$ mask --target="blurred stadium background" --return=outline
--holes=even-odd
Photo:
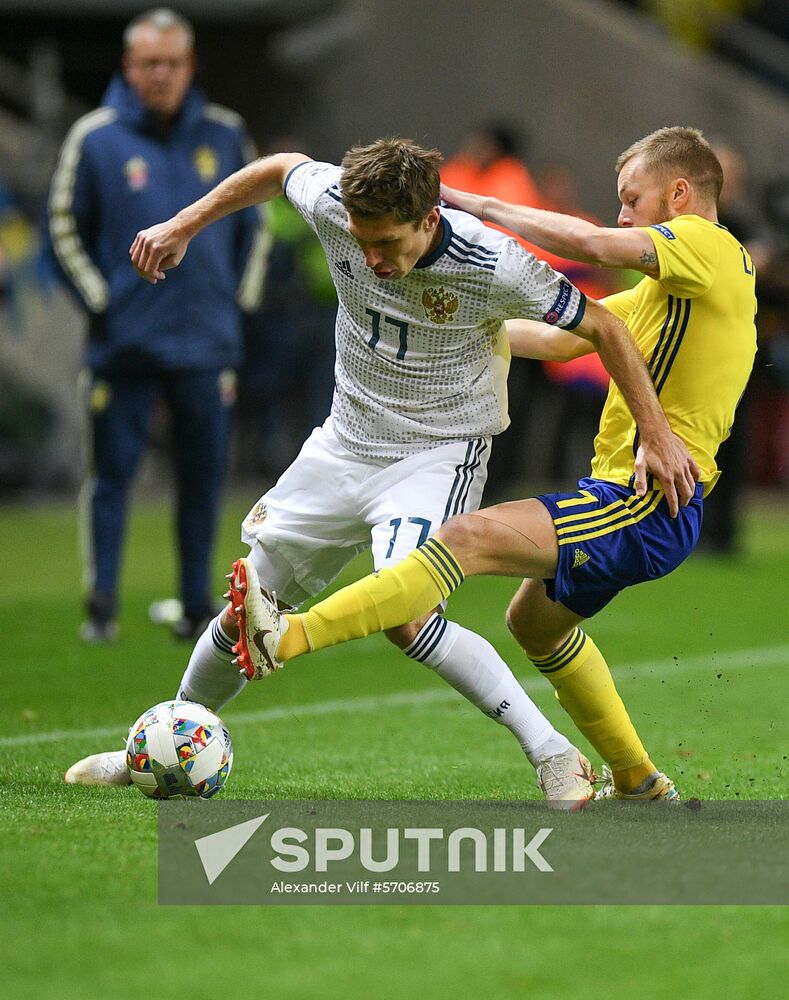
[[[778,948],[769,935],[785,921],[777,911],[677,910],[423,911],[283,911],[283,917],[226,910],[207,922],[192,913],[187,942],[181,915],[156,908],[152,871],[153,819],[141,799],[114,800],[99,789],[65,795],[59,776],[71,759],[98,748],[79,746],[79,729],[103,732],[171,690],[186,648],[144,621],[147,604],[167,585],[150,579],[151,552],[167,547],[168,493],[161,487],[166,428],[161,422],[137,490],[149,499],[132,518],[125,634],[115,651],[80,646],[76,499],[80,476],[80,419],[76,388],[83,343],[83,318],[39,259],[40,229],[58,147],[74,119],[96,106],[120,59],[122,27],[152,3],[121,0],[0,0],[0,494],[4,574],[0,574],[0,614],[7,645],[1,675],[9,706],[2,751],[14,774],[3,779],[10,809],[0,821],[9,885],[4,937],[13,960],[8,996],[116,999],[152,981],[190,990],[221,984],[232,969],[225,996],[255,996],[271,981],[273,996],[413,997],[420,983],[430,996],[648,997],[781,996]],[[625,598],[619,614],[599,624],[621,662],[651,656],[730,655],[760,644],[777,656],[786,645],[786,557],[789,541],[789,168],[789,6],[785,0],[595,0],[183,0],[172,5],[195,23],[201,80],[212,99],[241,111],[260,149],[299,148],[319,159],[336,159],[352,143],[399,132],[454,156],[481,122],[505,126],[539,185],[558,164],[567,174],[576,209],[613,225],[617,214],[613,160],[633,139],[666,124],[695,124],[732,156],[729,225],[760,261],[759,356],[705,525],[704,544],[724,556],[693,558],[681,577]],[[327,411],[331,388],[331,288],[314,257],[284,220],[276,236],[265,308],[249,324],[230,488],[216,570],[237,550],[237,519],[291,459],[307,429]],[[517,797],[522,773],[464,705],[458,705],[451,775],[431,720],[387,719],[387,738],[355,750],[380,720],[359,715],[344,746],[338,725],[331,756],[317,766],[311,741],[326,739],[325,723],[289,725],[273,734],[288,763],[277,777],[282,795]],[[655,686],[626,687],[676,766],[699,752],[684,781],[717,797],[785,795],[780,772],[779,669],[723,693],[720,670],[693,682],[678,674],[654,703]],[[488,498],[570,481],[585,469],[601,401],[600,386],[583,378],[560,383],[538,364],[516,362],[511,381],[513,427],[499,441]],[[421,674],[378,672],[388,653],[382,641],[372,659],[360,644],[331,661],[292,675],[261,703],[329,700],[353,689],[427,686]],[[257,727],[240,725],[236,795],[260,796],[271,757]],[[501,622],[505,591],[479,581],[466,602],[470,620],[484,608],[494,640],[516,656]],[[701,752],[673,747],[689,711],[697,722]],[[20,576],[25,571],[33,612],[20,627]],[[727,749],[730,732],[750,750],[734,761]],[[467,778],[481,759],[491,764],[482,781]]]
[[[479,123],[503,124],[537,182],[556,164],[567,172],[578,209],[612,225],[617,213],[613,160],[634,138],[664,124],[692,123],[739,158],[730,224],[760,263],[760,355],[730,457],[729,485],[783,488],[789,475],[787,332],[789,326],[789,174],[789,10],[783,0],[644,0],[616,4],[607,0],[488,0],[484,3],[404,0],[392,5],[365,0],[183,0],[177,8],[195,22],[201,79],[211,97],[242,112],[260,149],[302,148],[316,158],[335,159],[352,143],[395,132],[438,147],[451,159]],[[0,0],[0,412],[0,499],[74,491],[79,475],[79,414],[75,389],[83,341],[82,317],[37,258],[39,232],[58,147],[73,119],[96,106],[120,58],[122,28],[134,14],[151,5],[127,0]],[[264,310],[248,324],[249,362],[242,380],[233,476],[256,481],[251,494],[287,465],[306,430],[327,411],[331,381],[331,292],[316,274],[288,274],[285,294],[281,269],[299,271],[291,253],[274,254],[275,275]],[[490,493],[518,490],[522,481],[566,479],[584,466],[599,405],[599,394],[587,402],[589,385],[571,386],[569,394],[534,366],[518,362],[512,368],[513,429],[499,444]],[[313,343],[312,381],[287,379],[304,342]],[[317,306],[307,319],[303,314],[307,298]],[[543,433],[563,420],[561,433]]]

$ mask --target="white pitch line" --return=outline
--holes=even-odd
[[[277,707],[255,711],[228,715],[226,720],[230,726],[252,723],[270,723],[286,720],[297,722],[301,718],[338,714],[363,712],[456,701],[460,704],[460,695],[449,687],[416,691],[408,691]],[[632,664],[615,666],[617,680],[623,680],[707,668],[711,671],[752,668],[789,663],[789,645],[772,647],[756,647],[723,653],[703,654],[679,658],[678,661],[662,659],[636,662]],[[8,748],[80,740],[88,741],[114,738],[120,744],[127,728],[122,724],[91,729],[55,731],[0,737],[0,748]],[[526,691],[547,691],[545,680],[536,674],[520,681]]]

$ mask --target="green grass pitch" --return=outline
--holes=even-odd
[[[171,515],[162,503],[140,503],[133,514],[125,572],[121,639],[111,648],[85,648],[76,637],[80,613],[75,512],[69,507],[5,508],[0,519],[0,626],[3,646],[0,804],[3,995],[14,1000],[118,1000],[143,995],[298,998],[546,998],[782,997],[785,910],[759,907],[391,907],[167,908],[156,905],[156,806],[132,789],[76,789],[62,784],[63,770],[81,755],[120,745],[126,728],[144,708],[172,696],[190,648],[146,620],[147,604],[172,592]],[[675,778],[685,797],[785,798],[785,668],[789,655],[786,612],[787,519],[770,505],[748,510],[743,556],[733,560],[695,556],[670,578],[626,592],[589,627],[613,666],[623,695],[654,759]],[[484,718],[431,674],[375,637],[305,659],[250,689],[223,713],[234,739],[237,760],[224,796],[236,798],[537,798],[533,776],[510,735]],[[550,693],[505,632],[503,615],[513,580],[470,580],[451,601],[450,614],[493,640],[540,706],[571,736],[577,736]],[[243,550],[236,538],[247,497],[227,504],[216,572]]]

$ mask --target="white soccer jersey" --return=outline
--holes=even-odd
[[[336,436],[349,451],[365,458],[394,461],[445,443],[496,434],[508,426],[506,383],[511,353],[503,320],[518,317],[544,321],[570,329],[582,320],[586,297],[563,276],[524,250],[515,240],[489,228],[466,213],[442,208],[440,244],[405,277],[387,281],[376,277],[349,231],[339,186],[341,167],[307,160],[290,171],[285,183],[285,194],[319,236],[330,265],[339,300],[335,331],[337,355],[332,419]]]

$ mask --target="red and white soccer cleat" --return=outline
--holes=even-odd
[[[266,591],[261,587],[255,568],[247,558],[241,558],[234,563],[231,573],[227,576],[229,588],[226,598],[230,601],[232,614],[240,632],[239,639],[233,647],[236,658],[232,661],[249,680],[265,678],[283,666],[282,662],[277,659],[276,652],[284,628],[274,593]]]

